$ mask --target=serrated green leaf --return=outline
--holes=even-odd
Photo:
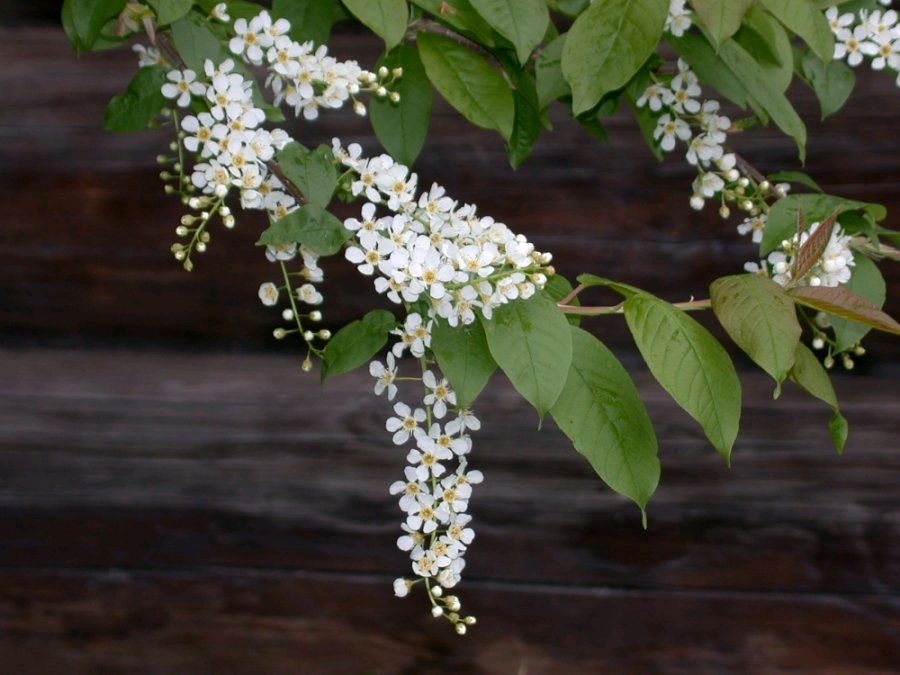
[[[868,300],[878,308],[883,308],[886,298],[886,286],[885,281],[877,265],[862,253],[854,253],[855,264],[850,280],[845,286],[850,291]],[[871,329],[867,326],[832,315],[829,319],[834,332],[837,352],[846,350],[860,342]]]
[[[148,4],[154,9],[157,17],[157,25],[164,26],[169,24],[185,16],[190,10],[193,4],[193,0],[147,0]]]
[[[351,13],[365,25],[383,39],[388,50],[392,49],[400,43],[406,33],[409,16],[409,10],[405,0],[343,0],[343,3]]]
[[[187,67],[197,73],[203,73],[206,59],[210,59],[217,64],[222,62],[229,56],[222,43],[210,30],[206,23],[198,17],[192,14],[185,17],[173,23],[170,30],[175,47]]]
[[[660,299],[645,293],[636,293],[626,300],[624,306],[625,317],[639,350],[655,378],[680,406],[699,422],[710,442],[728,462],[738,431],[741,409],[741,386],[731,360],[723,348],[708,331],[684,312]]]
[[[294,40],[302,43],[310,40],[317,45],[326,44],[331,33],[334,16],[335,3],[331,0],[273,0],[272,7],[273,16],[287,19],[292,24],[288,35]]]
[[[549,21],[549,14],[545,0],[470,0],[472,6],[488,24],[512,43],[515,48],[518,60],[522,64],[526,64],[533,50],[542,40],[546,32]]]
[[[288,214],[273,224],[262,233],[256,244],[277,246],[292,243],[303,244],[322,256],[334,255],[343,245],[353,234],[344,227],[342,222],[332,214],[317,206],[307,205]]]
[[[562,71],[573,92],[573,113],[578,115],[595,106],[606,93],[624,87],[655,50],[662,34],[668,8],[667,0],[596,0],[576,20],[570,29],[562,53]]]
[[[747,108],[749,96],[746,88],[716,52],[714,48],[704,36],[699,34],[686,32],[682,36],[678,37],[668,34],[665,39],[670,43],[696,74],[700,81],[710,86],[736,105],[742,108]]]
[[[820,194],[797,194],[784,197],[774,202],[769,210],[766,225],[760,247],[760,255],[764,256],[779,247],[783,241],[796,234],[798,218],[801,211],[806,222],[822,221],[840,207],[842,214],[853,211],[864,210],[877,220],[881,220],[887,215],[884,206]]]
[[[420,57],[430,80],[445,99],[468,120],[478,126],[498,131],[508,141],[513,131],[515,111],[513,95],[508,83],[498,71],[491,67],[484,58],[447,37],[429,32],[420,32],[417,36]]]
[[[494,359],[520,394],[535,407],[541,419],[556,402],[564,386],[572,357],[572,342],[568,322],[551,298],[544,294],[539,293],[529,299],[512,301],[494,310],[492,319],[483,323],[490,351]]]
[[[582,329],[571,327],[573,356],[563,392],[551,410],[555,422],[572,441],[577,451],[586,457],[603,481],[616,491],[630,498],[643,510],[658,484],[660,473],[657,441],[648,413],[630,376],[612,352],[596,338]]]
[[[491,27],[472,6],[470,0],[410,0],[413,4],[423,9],[440,21],[452,27],[462,34],[470,36],[480,43],[489,48],[495,46],[494,33]]]
[[[385,66],[390,69],[403,67],[403,76],[393,87],[400,95],[399,103],[393,103],[386,98],[376,98],[372,100],[369,111],[373,128],[379,140],[387,152],[398,161],[411,167],[423,147],[428,131],[432,110],[432,87],[415,47],[408,45],[400,45],[378,60],[377,67]]]
[[[758,6],[754,6],[746,13],[744,25],[733,38],[744,48],[771,77],[780,91],[785,92],[793,79],[794,71],[794,56],[789,36],[780,23],[770,14]]]
[[[780,384],[787,376],[794,363],[796,349],[802,333],[802,329],[797,319],[794,302],[782,288],[769,279],[753,274],[741,274],[718,279],[711,286],[710,291],[713,311],[721,324],[739,347],[756,363]]]
[[[803,78],[813,90],[820,104],[822,120],[842,108],[852,92],[855,85],[855,75],[850,67],[842,61],[833,60],[826,65],[812,51],[807,51],[801,61],[801,67]]]
[[[276,159],[287,178],[296,185],[311,205],[323,208],[328,205],[337,186],[338,176],[331,148],[322,144],[316,149],[308,150],[298,142],[292,142],[276,153]]]
[[[442,319],[437,319],[432,327],[431,340],[431,347],[441,371],[448,379],[456,395],[457,405],[462,408],[470,407],[486,384],[497,367],[489,349],[484,329],[479,319],[470,324],[451,327]]]
[[[536,87],[539,105],[542,109],[547,107],[554,100],[571,94],[571,88],[563,76],[561,66],[562,51],[568,34],[562,34],[551,42],[542,50],[535,63]]]
[[[106,23],[118,15],[126,5],[126,0],[66,0],[62,8],[62,17],[64,25],[76,51],[87,51],[94,49],[103,28]]]
[[[167,102],[160,89],[166,80],[166,69],[159,66],[148,66],[140,69],[129,84],[125,93],[115,96],[107,106],[104,119],[104,128],[110,131],[121,132],[130,132],[142,130],[158,115]]]
[[[735,34],[740,27],[744,15],[755,0],[690,0],[692,5],[700,21],[716,43],[720,43]]]
[[[391,312],[384,310],[372,310],[363,319],[354,321],[340,329],[329,341],[324,352],[321,371],[321,380],[351,371],[365,364],[385,346],[390,332],[396,325],[396,319]]]
[[[801,343],[796,346],[795,363],[790,374],[790,379],[812,396],[822,401],[832,408],[834,414],[829,422],[829,429],[836,448],[839,453],[843,451],[846,442],[848,431],[848,426],[846,421],[840,413],[838,401],[832,384],[829,375],[812,351]]]
[[[507,152],[510,163],[513,169],[518,169],[531,154],[534,144],[542,131],[542,120],[541,111],[538,101],[534,78],[530,72],[517,70],[511,75],[516,86],[514,91],[515,113],[513,130],[507,145]]]
[[[832,60],[834,48],[834,37],[824,13],[810,0],[760,0],[761,4],[789,29],[801,37],[812,49],[821,60],[826,63]]]

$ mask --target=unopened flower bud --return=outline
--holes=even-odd
[[[364,104],[360,101],[354,101],[353,105],[353,109],[356,114],[360,116],[366,116],[366,109]]]
[[[176,235],[181,237],[186,236],[188,232],[188,228],[182,225],[181,225],[177,227],[176,227],[175,231]]]
[[[741,205],[741,206],[743,210],[748,212],[752,210],[753,208],[753,202],[749,200],[744,200]]]
[[[730,216],[730,210],[726,205],[722,205],[720,209],[719,210],[719,214],[721,218],[726,219]]]
[[[740,187],[745,188],[749,186],[749,179],[745,177],[741,177],[737,182]]]
[[[768,192],[771,187],[771,183],[767,180],[763,180],[763,181],[759,183],[759,189],[763,192]]]
[[[855,365],[851,357],[846,353],[843,358],[843,367],[847,370],[852,370]]]
[[[394,91],[395,92],[391,92],[389,96],[389,100],[393,103],[399,103],[400,101],[400,95],[398,92]]]
[[[200,199],[196,197],[188,199],[188,204],[191,208],[196,210],[201,208],[202,204]]]
[[[854,354],[858,356],[863,356],[866,352],[865,348],[861,345],[857,345],[854,349]]]
[[[820,337],[815,337],[812,342],[812,347],[816,350],[820,350],[824,348],[825,344],[824,340]]]
[[[443,594],[443,590],[441,586],[440,585],[436,585],[431,588],[431,592],[433,596],[438,597],[439,597]]]
[[[223,218],[223,223],[226,228],[230,229],[235,226],[235,220],[234,216],[229,214]]]
[[[465,624],[464,623],[460,623],[455,625],[455,629],[456,633],[460,635],[464,635],[466,633],[467,629]]]
[[[228,186],[223,184],[218,184],[215,188],[215,195],[220,198],[224,198],[228,193]]]
[[[829,355],[824,359],[823,363],[825,367],[825,368],[830,369],[834,366],[834,361],[833,357]]]
[[[692,209],[699,211],[703,209],[705,202],[701,196],[697,195],[693,195],[690,199],[690,205]]]
[[[301,368],[304,372],[308,372],[312,370],[313,365],[312,360],[307,356],[302,363]]]
[[[359,93],[359,85],[355,83],[352,83],[348,85],[348,91],[351,95],[355,95]]]
[[[734,182],[740,180],[740,173],[737,169],[731,168],[733,169],[728,170],[725,175],[726,179],[730,182]]]
[[[201,241],[199,241],[196,245],[196,249],[198,253],[203,253],[207,250],[207,246],[205,242]]]
[[[169,158],[164,155],[159,154],[156,158],[157,163],[162,164],[164,164],[169,161]]]
[[[227,206],[221,206],[218,212],[220,217],[226,217],[231,214],[230,208]]]
[[[316,310],[312,311],[309,315],[310,320],[314,322],[318,322],[322,320],[322,314],[320,311]]]
[[[381,66],[378,71],[378,76],[381,78],[386,78],[389,74],[390,73],[389,69],[385,66]]]
[[[282,315],[283,320],[288,321],[292,321],[294,318],[294,313],[292,309],[288,308],[283,310]]]
[[[393,78],[397,79],[402,77],[404,72],[402,67],[397,67],[392,70],[392,74]]]
[[[181,221],[181,225],[191,225],[196,221],[196,217],[188,214],[182,216]]]
[[[331,335],[330,331],[326,329],[321,329],[323,330],[318,331],[317,336],[322,340],[326,340],[330,339]]]
[[[441,607],[437,606],[434,606],[431,611],[432,616],[436,618],[440,617],[443,615],[444,611]]]
[[[468,625],[475,625],[477,621],[475,616],[471,615],[464,618],[464,622]]]
[[[178,250],[173,253],[175,254],[174,255],[175,259],[179,261],[183,261],[186,257],[186,253],[182,250]]]
[[[303,333],[303,337],[305,341],[310,342],[314,339],[315,336],[313,332],[309,330],[308,330]]]
[[[273,336],[274,338],[279,340],[284,338],[287,334],[286,330],[280,327],[273,330]]]
[[[383,86],[379,86],[376,90],[376,95],[381,98],[383,98],[388,94],[387,89]]]

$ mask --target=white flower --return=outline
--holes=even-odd
[[[249,22],[243,18],[239,18],[234,25],[236,36],[229,41],[229,48],[231,52],[237,55],[246,55],[246,57],[251,63],[258,64],[262,62],[263,54],[261,43],[261,36],[257,34],[255,23],[259,17],[256,17]]]
[[[685,31],[691,27],[692,23],[689,12],[685,7],[685,0],[670,0],[668,13],[665,25],[665,29],[677,37],[683,35]]]
[[[406,597],[409,593],[411,589],[411,582],[403,578],[397,578],[393,583],[393,589],[396,597],[401,598]]]
[[[645,90],[641,97],[637,99],[636,104],[639,108],[647,104],[650,110],[656,112],[662,109],[663,105],[667,105],[673,100],[673,93],[666,87],[658,83],[651,83]]]
[[[374,389],[376,395],[380,395],[387,390],[387,399],[392,401],[398,391],[395,382],[397,371],[396,362],[393,354],[388,353],[386,360],[386,365],[376,361],[371,362],[369,370],[371,376],[376,378],[376,383]]]
[[[453,539],[467,546],[473,541],[475,535],[474,530],[466,526],[472,521],[472,516],[464,513],[456,513],[450,519],[447,529],[447,535]]]
[[[848,64],[854,67],[860,64],[863,59],[863,49],[869,50],[867,38],[869,37],[869,33],[864,26],[860,25],[855,27],[852,31],[848,29],[842,29],[837,35],[837,40],[835,45],[834,56],[835,59],[842,59],[846,58]]]
[[[154,66],[165,66],[169,65],[166,59],[163,57],[158,49],[154,47],[147,47],[136,43],[131,49],[138,55],[138,63],[139,67]]]
[[[262,284],[259,288],[258,294],[260,299],[265,306],[273,306],[277,304],[279,297],[279,291],[276,285],[270,282],[267,282]]]
[[[406,466],[404,473],[406,480],[393,482],[389,489],[390,494],[395,495],[400,494],[399,507],[408,514],[418,512],[418,504],[419,496],[425,494],[431,494],[423,480],[419,478],[415,467]]]
[[[445,426],[446,432],[452,435],[465,433],[466,430],[478,431],[481,427],[481,423],[468,407],[458,410],[456,418],[448,422]]]
[[[432,322],[424,323],[420,314],[414,312],[408,315],[402,328],[394,330],[392,334],[398,335],[401,339],[393,346],[392,351],[398,358],[402,356],[405,349],[409,348],[412,355],[417,358],[421,358],[425,353],[426,348],[430,347],[431,339],[431,328]]]
[[[407,405],[401,402],[394,404],[394,411],[398,417],[390,417],[386,422],[386,429],[393,434],[393,442],[397,445],[402,445],[406,443],[410,437],[422,433],[420,426],[426,419],[426,415],[425,410],[418,408],[413,410]]]
[[[752,241],[759,244],[762,240],[767,219],[767,214],[759,214],[759,215],[747,217],[744,221],[737,226],[738,233],[744,235],[752,232]]]
[[[711,198],[723,189],[725,185],[724,181],[717,173],[709,172],[705,172],[699,176],[694,182],[693,188],[695,193],[707,198]]]
[[[300,286],[297,290],[297,295],[300,300],[305,303],[313,306],[321,304],[323,301],[323,296],[311,283],[307,283]]]
[[[446,504],[442,503],[435,506],[436,500],[429,494],[420,494],[417,501],[417,505],[414,511],[407,516],[406,524],[413,530],[422,530],[425,534],[429,534],[437,529],[438,524],[447,522],[450,517],[450,511]]]
[[[420,480],[424,481],[431,477],[439,477],[445,473],[446,467],[439,461],[450,459],[454,456],[450,449],[437,443],[430,437],[420,435],[417,439],[417,448],[409,451],[406,458],[410,464],[415,466],[416,474]]]
[[[228,5],[224,2],[220,2],[214,6],[210,13],[211,18],[222,22],[226,22],[230,21],[230,17],[228,14]]]
[[[266,257],[270,262],[281,261],[289,261],[296,257],[297,247],[297,243],[282,243],[284,244],[268,245],[266,248]]]
[[[456,395],[450,388],[446,379],[437,380],[433,372],[428,370],[423,373],[423,383],[431,392],[424,397],[424,403],[433,407],[434,416],[438,419],[443,418],[447,412],[447,404],[455,405],[456,401]]]
[[[886,66],[896,70],[900,70],[900,38],[892,40],[889,33],[885,39],[877,38],[876,43],[866,43],[862,45],[861,50],[868,55],[874,56],[871,65],[874,70],[883,70]]]
[[[454,439],[452,434],[441,430],[440,424],[435,422],[431,426],[428,431],[427,435],[435,444],[444,449],[449,450],[458,455],[463,455],[469,452],[471,448],[471,439],[467,436],[460,436]]]
[[[836,35],[843,29],[848,27],[854,22],[855,18],[854,14],[850,12],[840,14],[838,7],[834,6],[828,8],[825,14],[832,32]]]
[[[178,70],[172,70],[167,75],[168,82],[162,85],[161,90],[163,96],[169,99],[175,99],[178,106],[185,107],[189,105],[191,100],[191,95],[201,96],[205,94],[206,90],[206,86],[202,83],[196,81],[196,74],[193,70],[187,69],[182,71]]]
[[[666,151],[670,151],[674,149],[677,137],[686,142],[692,135],[689,125],[685,121],[678,117],[673,117],[668,114],[664,114],[658,120],[656,129],[654,130],[653,137],[660,142],[660,147]]]

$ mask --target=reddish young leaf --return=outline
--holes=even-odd
[[[835,287],[808,286],[795,288],[789,292],[797,303],[811,308],[823,311],[867,325],[889,333],[900,335],[900,324],[868,300],[839,286]]]
[[[822,221],[815,231],[811,234],[800,248],[795,257],[791,278],[795,280],[802,279],[815,265],[823,255],[828,245],[841,208],[837,207],[832,214]]]

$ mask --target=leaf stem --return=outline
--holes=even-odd
[[[561,301],[556,304],[564,314],[569,314],[585,316],[598,316],[624,313],[624,302],[615,305],[607,306],[573,306]],[[712,307],[710,299],[703,299],[677,303],[673,303],[673,306],[684,311],[699,311],[709,309]]]

